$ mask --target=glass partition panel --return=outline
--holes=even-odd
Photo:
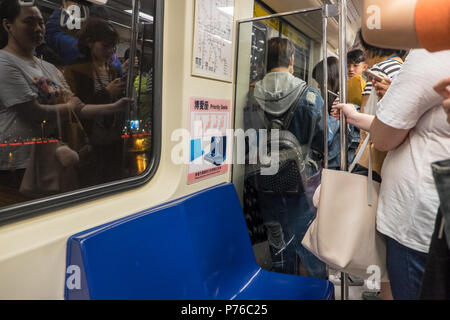
[[[329,124],[329,134],[325,138],[323,122],[324,112],[323,66],[321,62],[323,55],[323,21],[322,8],[298,13],[239,22],[238,57],[236,78],[235,155],[233,171],[233,181],[240,196],[252,241],[256,248],[265,244],[268,259],[262,258],[261,252],[255,252],[261,266],[274,271],[292,274],[301,274],[321,278],[327,278],[326,266],[301,246],[301,241],[309,225],[315,217],[316,210],[313,205],[313,195],[320,182],[321,170],[324,166],[324,140],[332,141],[339,124],[332,120]],[[329,156],[339,150],[329,145]]]

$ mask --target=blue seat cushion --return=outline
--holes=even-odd
[[[74,235],[68,240],[67,265],[79,267],[81,279],[79,286],[66,286],[65,295],[67,299],[265,299],[329,299],[333,293],[333,286],[329,281],[275,273],[263,270],[256,263],[247,228],[238,197],[232,184],[223,184],[119,220]],[[66,274],[67,282],[73,281],[73,274]]]

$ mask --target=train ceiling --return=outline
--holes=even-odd
[[[109,0],[105,6],[108,10],[110,16],[110,20],[118,25],[122,25],[124,27],[131,27],[131,14],[126,11],[131,12],[132,8],[132,0]],[[154,0],[141,0],[141,7],[140,12],[149,16],[153,16],[153,12]],[[51,9],[53,9],[61,7],[63,2],[62,0],[36,0],[39,5]],[[148,17],[143,17],[140,21],[146,22],[150,22]],[[75,3],[79,1],[74,0]]]
[[[340,2],[337,0],[267,0],[262,0],[262,2],[276,12],[287,12],[310,8],[314,8],[322,6],[325,4],[334,4]],[[357,31],[360,27],[360,21],[363,10],[363,0],[347,0],[348,22],[349,27],[347,31],[348,47],[353,46],[353,42]],[[297,15],[286,19],[289,21],[289,22],[308,36],[318,41],[322,41],[322,33],[317,31],[322,29],[322,21],[317,19],[310,19]],[[334,18],[329,20],[328,27],[329,38],[328,43],[333,49],[338,49],[338,20]]]

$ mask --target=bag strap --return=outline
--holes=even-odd
[[[292,121],[298,106],[298,105],[305,93],[308,88],[306,85],[298,95],[295,100],[284,114],[280,116],[274,116],[270,115],[264,110],[264,119],[265,125],[268,130],[275,129],[279,129],[288,130],[289,126]],[[276,126],[272,125],[276,123]]]
[[[362,145],[349,168],[348,172],[352,172],[357,163],[359,163],[360,160],[365,151],[367,146],[369,145],[369,166],[368,171],[367,188],[367,192],[368,206],[372,206],[373,202],[372,195],[373,170],[372,161],[372,145],[370,142],[370,133],[368,133],[368,134]]]
[[[302,90],[298,95],[296,99],[293,104],[289,110],[287,115],[283,122],[283,126],[285,130],[289,130],[288,129],[293,119],[295,113],[297,109],[299,103],[306,92],[308,88],[308,87],[306,84],[305,86]]]
[[[89,138],[79,118],[75,112],[71,107],[70,109],[70,115],[73,115],[76,121],[78,126],[81,130],[84,137],[85,137],[86,143],[89,143]]]
[[[369,133],[363,143],[355,157],[348,170],[348,172],[352,172],[354,168],[359,162],[369,142],[370,138],[370,133]]]
[[[373,174],[372,161],[372,145],[373,144],[369,143],[369,161],[368,176],[367,183],[368,181],[367,190],[368,193],[367,197],[368,201],[368,206],[370,206],[371,207],[373,203],[372,198]]]

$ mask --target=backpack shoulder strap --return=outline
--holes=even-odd
[[[310,87],[306,85],[297,96],[295,100],[290,107],[285,113],[280,116],[274,116],[269,114],[265,111],[263,111],[264,117],[264,123],[267,130],[275,129],[288,130],[288,129],[296,111],[299,103],[306,92]],[[255,100],[254,102],[257,104],[258,108],[262,109],[258,102]]]
[[[287,113],[285,113],[286,117],[285,115],[284,120],[282,120],[282,127],[287,131],[293,118],[295,113],[297,110],[299,103],[306,92],[308,90],[309,86],[306,85],[298,95],[297,97],[289,109]]]

